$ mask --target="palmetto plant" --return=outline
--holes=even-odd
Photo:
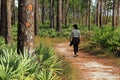
[[[62,62],[62,61],[58,59],[53,50],[53,49],[50,48],[46,46],[43,46],[41,43],[40,45],[36,50],[36,52],[39,58],[39,63],[40,69],[39,69],[41,73],[39,76],[39,78],[42,78],[39,80],[54,80],[59,77],[57,76],[61,74],[62,73],[60,73],[62,69],[61,70]]]
[[[110,28],[104,28],[101,30],[96,31],[98,32],[94,32],[94,34],[91,39],[91,40],[94,45],[98,45],[102,47],[110,50],[116,52],[114,53],[118,53],[120,56],[120,34],[119,30],[120,30],[119,28],[113,31],[112,32]]]
[[[116,29],[112,34],[111,32],[111,36],[112,37],[108,38],[109,49],[114,51],[118,53],[120,57],[120,32],[119,31],[120,29]]]
[[[10,80],[14,79],[12,80],[17,79],[22,79],[23,80],[25,75],[26,77],[31,75],[34,73],[30,73],[30,69],[31,71],[33,69],[35,64],[33,66],[32,61],[34,59],[27,57],[29,56],[25,54],[28,52],[24,52],[24,54],[22,55],[18,55],[16,51],[17,50],[15,50],[11,48],[12,49],[1,49],[2,51],[1,52],[3,53],[0,53],[0,76],[1,80],[8,80],[12,79]]]
[[[29,57],[28,52],[26,51],[24,51],[24,54],[22,54],[18,55],[15,47],[5,47],[0,48],[0,80],[59,80],[58,77],[60,73],[61,69],[61,60],[60,62],[56,56],[55,56],[54,52],[51,48],[47,47],[45,47],[42,45],[40,45],[36,50],[36,56],[32,57]]]

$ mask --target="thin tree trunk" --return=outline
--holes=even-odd
[[[101,0],[100,3],[100,27],[102,27],[102,22],[103,18],[102,20],[103,16],[103,0]]]
[[[6,23],[5,28],[5,42],[6,44],[10,44],[11,40],[11,0],[6,0],[6,5],[5,3],[6,7],[5,13],[6,11],[5,15],[6,13],[5,21],[6,19],[6,21],[5,25]]]
[[[69,1],[67,0],[65,0],[65,27],[68,23],[68,7]]]
[[[4,36],[5,40],[5,44],[9,44],[11,40],[11,0],[2,0],[1,5],[1,13],[2,11],[1,16],[1,24],[2,22],[1,29],[1,34]]]
[[[16,20],[16,15],[15,4],[15,0],[12,0],[12,5],[11,3],[12,9],[11,7],[12,11],[12,25],[15,24]]]
[[[86,26],[88,26],[89,18],[88,20],[89,14],[89,1],[87,1],[87,5],[86,12]]]
[[[88,25],[88,29],[90,32],[91,28],[91,0],[88,1],[89,7],[88,5],[89,9],[89,13],[88,18],[89,16]]]
[[[117,24],[120,25],[120,0],[118,0],[118,4],[116,5],[118,5],[118,9],[117,18]]]
[[[54,0],[50,0],[50,28],[52,28],[53,30],[54,26]]]
[[[100,1],[98,0],[97,5],[97,26],[100,26]]]
[[[56,30],[60,32],[61,31],[62,23],[62,0],[58,0],[57,3],[57,25]]]
[[[35,10],[34,17],[35,23],[34,34],[37,35],[38,35],[38,32],[39,28],[38,30],[39,22],[39,0],[35,0]]]
[[[18,54],[25,52],[24,51],[24,49],[28,50],[29,57],[30,56],[32,56],[34,52],[34,39],[33,41],[34,37],[34,0],[19,0],[18,16],[18,44],[17,42],[18,46],[17,48]]]
[[[108,20],[109,14],[109,6],[107,6],[107,11],[106,20],[106,24],[108,24]]]
[[[81,14],[82,12],[82,26],[84,26],[84,10],[83,8]],[[82,1],[82,9],[83,7],[84,1]]]
[[[5,21],[6,15],[6,7],[5,3],[6,5],[6,0],[1,0],[1,23],[0,30],[0,34],[5,37],[5,32],[6,20]]]
[[[72,23],[76,22],[75,21],[75,1],[73,0],[73,6],[72,10],[73,8],[72,13]]]
[[[113,30],[115,28],[117,24],[115,23],[117,23],[116,19],[117,15],[117,1],[115,0],[113,2],[113,17],[112,22]]]
[[[54,1],[56,0],[53,0],[52,6],[53,5],[52,9],[53,13],[53,20],[52,18],[53,24],[53,28],[55,28],[55,9],[54,8],[55,4]]]
[[[78,7],[78,22],[80,25],[80,13],[81,15],[80,9],[81,5],[80,7],[80,2],[78,5],[79,9]]]
[[[65,7],[64,3],[65,5],[65,0],[62,0],[62,25],[65,24],[65,17],[64,19],[65,15]]]
[[[44,0],[42,0],[42,24],[44,24],[45,14],[45,5]]]

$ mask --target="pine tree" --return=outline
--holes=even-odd
[[[18,15],[18,45],[17,49],[18,53],[19,54],[24,52],[24,49],[27,49],[29,53],[29,55],[32,55],[34,52],[34,39],[33,41],[34,37],[34,0],[19,0]]]

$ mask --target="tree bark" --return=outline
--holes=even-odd
[[[65,27],[68,23],[68,7],[69,1],[67,0],[65,0]]]
[[[116,19],[117,17],[117,1],[115,0],[113,2],[113,12],[112,23],[113,29],[116,27],[117,23]]]
[[[65,23],[65,17],[64,19],[65,15],[65,0],[62,0],[62,25],[66,24]]]
[[[5,40],[5,44],[10,44],[11,40],[11,0],[2,0],[1,7],[1,13],[2,11],[1,16],[1,24],[2,22],[1,29],[1,34],[4,36]]]
[[[72,10],[73,8],[72,13],[72,23],[76,22],[75,21],[75,1],[73,0],[73,6]]]
[[[35,11],[34,16],[35,24],[34,28],[35,26],[34,30],[34,34],[37,35],[38,35],[38,33],[39,27],[38,29],[39,23],[39,0],[35,0]]]
[[[11,3],[12,9],[11,7],[12,11],[12,21],[11,19],[12,25],[15,24],[16,20],[16,15],[15,4],[15,0],[12,0],[12,5]]]
[[[88,20],[89,18],[88,23],[88,29],[90,32],[91,28],[91,0],[88,0],[89,7],[88,5],[89,9],[89,10],[88,18],[89,16]]]
[[[106,24],[108,24],[108,20],[109,14],[109,4],[107,7],[107,11],[106,20]]]
[[[97,23],[96,22],[97,26],[100,26],[100,1],[98,0],[97,5],[97,21],[96,19]]]
[[[103,0],[100,0],[100,27],[102,27],[102,22],[103,18],[102,20],[103,16]]]
[[[58,0],[57,3],[57,25],[56,29],[59,33],[61,31],[62,23],[62,0]]]
[[[118,0],[118,8],[117,19],[117,24],[120,25],[120,0]]]
[[[6,20],[5,21],[6,15],[6,7],[5,3],[6,5],[6,0],[1,0],[1,20],[0,33],[4,38],[5,36],[5,32]]]
[[[78,22],[80,25],[80,17],[81,11],[80,13],[80,8],[81,6],[79,1],[78,6]]]
[[[50,28],[52,28],[53,30],[54,26],[54,0],[50,0]]]
[[[6,0],[6,5],[5,3],[6,7],[5,13],[6,11],[5,15],[6,13],[6,17],[5,18],[6,21],[5,25],[6,23],[5,28],[5,44],[10,44],[11,40],[11,0]]]
[[[23,53],[24,53],[24,50],[28,50],[28,53],[31,57],[33,55],[34,51],[34,39],[33,41],[34,37],[34,0],[19,0],[18,16],[18,44],[17,42],[18,45],[17,50],[18,54]]]
[[[89,18],[88,20],[89,14],[89,1],[87,1],[87,5],[86,12],[86,24],[84,25],[88,26]]]
[[[42,20],[42,24],[44,24],[44,23],[45,19],[44,21],[45,17],[45,4],[44,0],[42,0],[42,18],[41,16]]]

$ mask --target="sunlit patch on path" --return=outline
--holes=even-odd
[[[70,61],[70,62],[76,66],[81,73],[80,74],[80,79],[78,80],[120,80],[120,68],[116,67],[112,65],[108,65],[110,61],[108,60],[110,59],[97,59],[96,57],[92,56],[90,56],[82,52],[79,52],[79,56],[75,58],[74,56],[73,58],[73,50],[71,46],[70,48],[68,43],[61,43],[55,46],[57,47],[54,49],[62,55],[65,56],[66,59]]]

